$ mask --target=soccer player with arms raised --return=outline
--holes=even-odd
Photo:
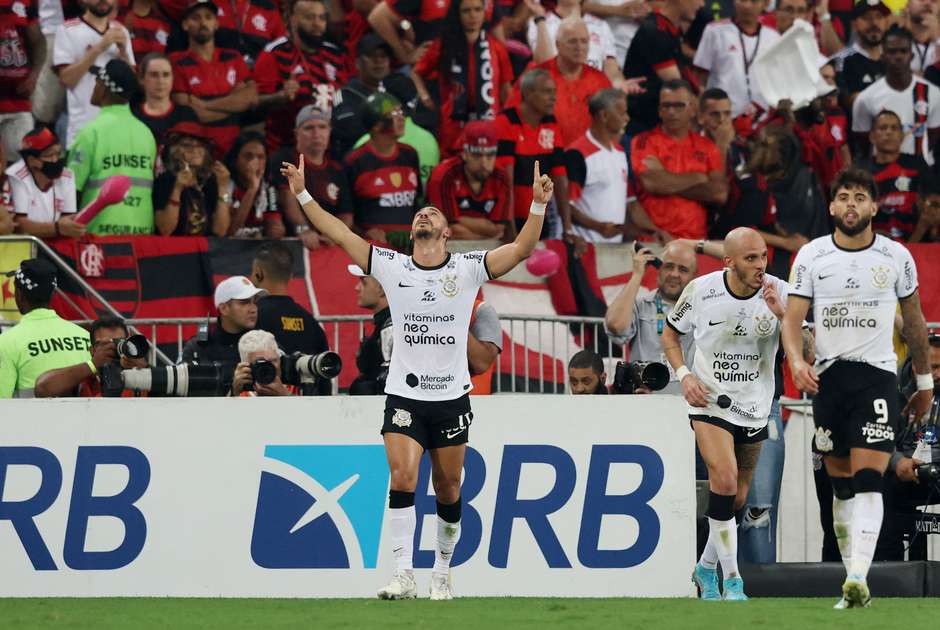
[[[540,175],[538,160],[534,162],[533,198],[528,219],[514,241],[490,251],[450,254],[445,248],[450,232],[447,218],[435,207],[424,207],[414,215],[411,235],[414,243],[412,256],[370,245],[313,200],[305,188],[302,156],[298,167],[284,162],[281,171],[310,222],[319,232],[343,248],[357,265],[383,285],[394,320],[394,349],[384,392],[388,394],[382,430],[391,476],[389,529],[397,569],[389,584],[377,592],[381,599],[409,599],[417,596],[412,560],[416,523],[415,496],[420,460],[425,449],[430,452],[433,485],[437,499],[437,544],[429,594],[433,600],[452,599],[449,572],[451,558],[459,537],[461,512],[460,483],[469,428],[473,418],[468,396],[471,386],[467,357],[467,341],[472,309],[480,285],[505,274],[530,255],[539,239],[546,205],[552,197],[553,184],[548,175]]]
[[[867,607],[871,603],[867,575],[874,554],[883,517],[882,479],[894,447],[896,423],[902,415],[918,420],[927,413],[933,396],[933,382],[929,365],[927,331],[920,304],[915,263],[909,251],[901,244],[872,231],[871,221],[876,212],[877,189],[870,173],[853,169],[841,172],[832,185],[832,199],[829,209],[835,225],[834,234],[813,240],[798,251],[791,272],[791,291],[783,326],[783,342],[796,386],[814,396],[815,450],[821,454],[833,487],[833,525],[847,574],[836,608]],[[903,333],[910,350],[918,389],[900,414],[898,408],[897,361],[892,342],[894,318],[899,300],[903,322]],[[815,324],[816,366],[809,365],[800,355],[800,326],[812,303]]]
[[[696,278],[688,284],[668,317],[662,340],[664,352],[681,383],[696,441],[709,472],[708,541],[692,576],[703,600],[720,600],[716,566],[720,560],[724,578],[724,599],[731,601],[747,600],[737,565],[737,526],[734,513],[744,505],[763,442],[768,436],[767,425],[775,389],[775,362],[788,288],[785,282],[766,273],[768,251],[765,242],[755,230],[742,227],[729,232],[724,242],[724,269]],[[690,369],[685,363],[678,335],[694,334],[695,349]]]

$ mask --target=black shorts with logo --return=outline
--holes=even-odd
[[[735,445],[742,444],[754,444],[759,443],[767,439],[769,435],[769,431],[767,425],[758,429],[736,425],[726,420],[717,417],[704,415],[690,415],[690,427],[692,420],[703,422],[716,426],[723,429],[731,434]]]
[[[424,401],[411,399],[389,394],[386,400],[384,423],[381,431],[383,435],[388,432],[405,434],[415,440],[426,450],[468,443],[469,428],[473,418],[468,393],[451,401]]]
[[[813,400],[813,409],[816,428],[813,444],[813,452],[840,457],[847,457],[851,448],[861,448],[890,453],[894,451],[896,430],[900,415],[900,408],[897,381],[895,374],[868,364],[859,362],[837,361],[820,375],[819,392]]]

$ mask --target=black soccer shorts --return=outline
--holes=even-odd
[[[865,363],[844,361],[837,361],[820,375],[819,392],[813,400],[813,409],[816,428],[813,444],[813,452],[845,458],[852,448],[861,448],[890,453],[895,449],[895,437],[900,417],[900,407],[896,375]]]
[[[382,434],[389,432],[407,435],[419,443],[424,450],[464,444],[468,442],[469,429],[473,418],[468,393],[452,401],[421,401],[388,394],[386,401]]]
[[[705,415],[690,415],[690,427],[692,420],[703,422],[716,426],[723,429],[731,434],[735,445],[742,444],[755,444],[767,440],[769,433],[766,423],[762,428],[758,429],[736,425],[726,420],[717,417]]]

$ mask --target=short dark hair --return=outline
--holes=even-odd
[[[589,113],[592,118],[596,116],[601,112],[613,107],[617,103],[626,100],[627,96],[624,92],[616,88],[607,88],[597,92],[589,98],[588,103]]]
[[[833,199],[840,189],[851,189],[860,188],[868,192],[874,201],[878,198],[878,192],[877,185],[871,173],[865,170],[851,167],[838,173],[831,186],[830,192]]]
[[[682,89],[686,90],[690,95],[694,95],[694,91],[690,83],[684,79],[670,79],[663,82],[661,86],[661,91],[663,90],[676,91]]]
[[[272,242],[261,246],[255,255],[254,261],[261,266],[267,275],[277,282],[288,282],[292,276],[292,272],[294,263],[294,256],[290,248],[285,244],[278,242]]]
[[[882,42],[886,41],[888,37],[892,37],[906,39],[912,46],[914,39],[912,32],[908,29],[897,24],[892,24],[886,31],[883,37]]]
[[[900,117],[897,113],[891,110],[887,109],[883,109],[877,113],[872,120],[872,128],[873,128],[878,119],[883,116],[890,116],[894,118],[903,129],[903,122]]]
[[[111,316],[113,317],[105,317],[95,320],[91,325],[89,332],[89,338],[93,341],[98,330],[106,328],[122,328],[125,337],[127,337],[129,332],[125,321],[121,318]]]
[[[588,349],[584,349],[576,353],[570,360],[568,364],[568,369],[576,369],[591,368],[593,372],[597,375],[603,374],[605,370],[603,360],[599,355]]]
[[[720,88],[707,88],[701,95],[699,101],[700,107],[704,106],[705,102],[709,101],[726,100],[730,100],[730,98],[726,91]]]
[[[138,67],[138,74],[141,79],[144,77],[150,64],[154,61],[159,60],[167,61],[171,67],[171,73],[173,70],[173,65],[168,55],[162,52],[155,52],[151,52],[145,55]]]

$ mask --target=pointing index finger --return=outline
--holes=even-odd
[[[537,182],[540,180],[540,173],[539,162],[540,161],[536,160],[534,166],[534,181]]]

